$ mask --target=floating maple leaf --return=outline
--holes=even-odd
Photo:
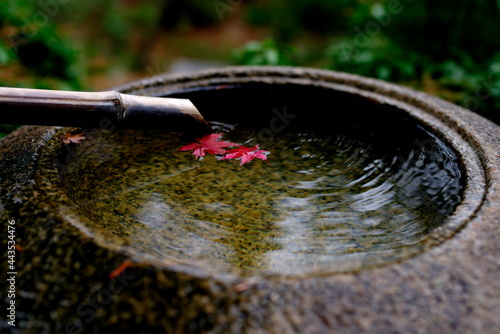
[[[202,157],[208,154],[222,155],[226,152],[225,148],[232,146],[237,146],[237,144],[225,141],[218,141],[223,134],[221,133],[213,133],[200,138],[195,138],[196,142],[186,145],[180,148],[179,151],[188,151],[193,150],[193,154],[197,157]]]
[[[224,134],[220,133],[215,134],[210,134],[201,138],[197,138],[195,142],[182,147],[177,151],[188,151],[193,150],[193,154],[197,157],[204,157],[206,154],[223,155],[220,159],[237,159],[241,158],[240,166],[256,158],[264,160],[267,160],[267,156],[270,152],[269,151],[259,150],[259,145],[252,147],[248,147],[230,142],[224,141],[219,141],[220,137]],[[235,145],[237,148],[228,150],[224,149]]]
[[[59,137],[61,138],[63,143],[65,144],[76,143],[80,143],[85,139],[87,139],[83,136],[84,134],[85,133],[75,134],[74,135],[69,132],[68,132],[64,135]]]
[[[269,151],[259,150],[259,144],[253,147],[249,147],[238,145],[238,148],[226,151],[226,154],[220,159],[234,159],[241,158],[240,166],[256,158],[262,159],[263,160],[267,160],[267,154],[271,153]]]

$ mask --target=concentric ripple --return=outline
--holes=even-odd
[[[183,143],[176,134],[131,132],[98,133],[83,144],[79,152],[79,158],[63,176],[63,182],[85,225],[95,233],[116,235],[130,245],[156,256],[189,260],[196,259],[283,274],[300,274],[319,269],[330,272],[354,270],[382,262],[398,260],[410,249],[420,247],[432,230],[442,224],[460,200],[460,174],[455,155],[443,142],[420,128],[418,137],[409,142],[379,140],[377,133],[356,133],[352,131],[316,132],[308,130],[276,133],[271,137],[263,137],[258,128],[214,123],[215,130],[225,133],[223,139],[249,146],[260,144],[262,149],[271,151],[268,161],[255,160],[241,167],[235,160],[218,160],[211,155],[198,162],[189,152],[175,152]]]

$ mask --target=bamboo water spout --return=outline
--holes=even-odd
[[[122,94],[115,91],[95,92],[81,92],[49,90],[0,87],[0,122],[8,124],[70,126],[88,128],[106,128],[147,129],[185,132],[198,134],[212,132],[204,118],[190,100],[186,99],[166,98]]]

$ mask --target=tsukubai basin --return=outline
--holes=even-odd
[[[155,76],[114,88],[121,92],[136,95],[190,98],[223,139],[268,151],[267,161],[255,159],[241,166],[239,161],[217,159],[213,155],[197,161],[189,152],[176,152],[188,142],[181,134],[156,131],[117,130],[103,119],[103,129],[86,129],[24,126],[0,141],[0,212],[5,232],[9,221],[15,221],[15,241],[19,247],[15,257],[15,299],[4,294],[4,301],[16,300],[15,327],[3,322],[0,328],[13,333],[105,333],[115,331],[193,333],[498,333],[500,301],[500,127],[472,112],[432,96],[383,81],[333,71],[284,67],[232,67],[170,75]],[[83,143],[63,145],[59,137],[67,132],[86,133]],[[7,259],[7,238],[2,238],[2,251]],[[3,269],[0,278],[4,283],[9,277]]]

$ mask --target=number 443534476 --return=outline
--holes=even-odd
[[[9,220],[8,223],[8,260],[9,268],[10,270],[14,270],[15,266],[15,251],[16,247],[15,238],[15,220]]]

